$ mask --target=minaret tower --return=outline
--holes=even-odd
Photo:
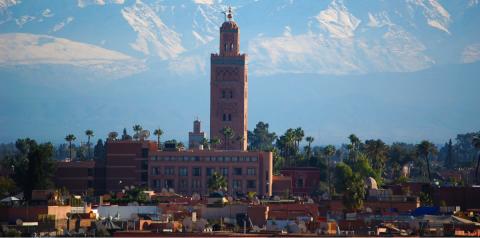
[[[210,139],[217,138],[221,140],[221,144],[215,147],[216,149],[239,150],[246,150],[247,146],[247,130],[248,108],[248,77],[247,54],[240,54],[239,50],[240,46],[239,42],[240,40],[239,27],[233,19],[233,13],[230,7],[225,13],[225,21],[220,28],[220,35],[219,54],[211,54],[211,91],[210,120]],[[233,135],[226,137],[222,132],[226,128],[231,129]]]

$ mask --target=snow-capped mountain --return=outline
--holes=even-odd
[[[234,18],[240,26],[242,51],[249,54],[249,129],[260,120],[270,122],[273,130],[280,133],[289,127],[302,126],[321,143],[342,143],[349,133],[357,133],[368,138],[414,141],[431,138],[437,143],[460,132],[478,131],[480,108],[474,104],[480,100],[478,76],[480,72],[480,6],[478,0],[451,1],[447,0],[406,0],[402,1],[372,0],[308,0],[60,0],[0,0],[0,124],[0,142],[9,142],[24,136],[61,142],[67,132],[81,135],[86,128],[93,128],[100,139],[111,130],[120,131],[130,125],[141,123],[144,128],[163,127],[166,138],[184,139],[194,117],[208,121],[209,69],[209,54],[218,51],[219,27],[225,19],[222,13],[229,3],[235,10]]]
[[[478,1],[407,0],[403,1],[372,0],[368,5],[358,1],[337,0],[329,1],[270,1],[266,0],[252,1],[230,1],[236,12],[235,17],[241,28],[242,50],[249,54],[252,74],[269,75],[280,73],[354,74],[377,72],[407,72],[420,70],[439,64],[474,62],[480,58],[480,35],[478,30],[473,30],[480,22]],[[147,68],[173,75],[206,75],[209,53],[217,51],[218,28],[224,19],[222,13],[226,6],[222,0],[169,1],[125,0],[32,1],[0,0],[0,34],[7,34],[2,39],[3,56],[11,57],[0,59],[1,67],[21,62],[50,64],[49,58],[55,57],[55,63],[68,63],[73,60],[59,51],[50,52],[43,63],[40,57],[33,61],[29,57],[27,52],[37,56],[42,53],[39,47],[28,47],[46,35],[77,44],[87,44],[93,47],[78,48],[80,55],[97,54],[100,48],[112,53],[129,57],[137,62],[134,69],[130,63],[114,58],[108,59],[129,66],[113,78],[139,72]],[[13,36],[19,33],[29,33],[31,41],[24,46],[15,42],[19,37],[26,41],[25,35]],[[61,48],[64,41],[53,40],[49,45],[57,49]],[[113,75],[117,66],[110,69]]]

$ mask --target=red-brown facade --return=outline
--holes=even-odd
[[[220,29],[220,54],[211,54],[211,92],[210,125],[210,139],[217,138],[221,140],[221,144],[216,147],[220,149],[237,150],[246,150],[247,146],[248,101],[248,78],[247,55],[239,53],[239,40],[240,36],[238,26],[230,17],[229,20],[223,23]],[[224,127],[229,127],[233,129],[234,133],[233,138],[226,138],[221,132]]]

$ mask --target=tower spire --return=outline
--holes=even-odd
[[[229,21],[233,21],[233,12],[231,6],[229,6],[227,10],[222,12],[224,14],[225,18],[225,22]]]

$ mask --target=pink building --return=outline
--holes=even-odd
[[[255,192],[259,195],[264,195],[271,196],[272,188],[272,167],[273,160],[271,152],[224,151],[214,150],[190,150],[188,151],[157,151],[152,153],[149,157],[149,187],[154,190],[159,191],[163,189],[173,189],[177,192],[183,194],[189,194],[198,193],[204,195],[208,194],[208,189],[207,182],[210,176],[215,172],[219,173],[228,179],[228,194]]]

